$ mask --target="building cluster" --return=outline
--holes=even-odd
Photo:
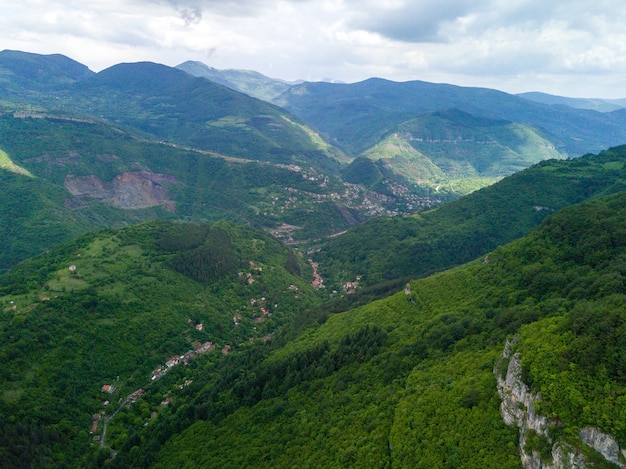
[[[175,366],[181,364],[188,365],[189,361],[194,357],[208,352],[215,349],[215,344],[209,341],[199,345],[192,350],[182,355],[177,355],[168,359],[164,365],[154,370],[151,375],[151,380],[153,381],[159,379]]]

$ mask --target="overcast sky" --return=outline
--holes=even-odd
[[[626,98],[626,2],[621,0],[20,0],[0,0],[0,49],[13,49],[44,54],[62,53],[98,71],[121,62],[152,61],[173,66],[188,60],[197,60],[219,69],[252,69],[274,78],[316,81],[328,79],[353,83],[374,76],[397,81],[419,80],[493,88],[509,92],[540,91],[564,96],[583,97]]]

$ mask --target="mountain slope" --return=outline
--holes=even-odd
[[[522,98],[551,105],[566,105],[574,108],[589,109],[604,112],[609,112],[624,108],[626,101],[623,99],[604,99],[582,98],[572,98],[552,95],[539,92],[528,92],[526,93],[517,94]]]
[[[64,97],[67,101],[66,105],[82,112],[98,115],[132,126],[159,138],[233,156],[284,163],[304,162],[319,167],[327,167],[333,164],[329,146],[325,144],[300,122],[280,109],[265,102],[231,90],[203,78],[195,78],[180,70],[153,63],[137,63],[133,64],[119,64],[75,85]]]
[[[127,395],[153,395],[155,410],[171,390],[185,384],[184,374],[212,362],[229,351],[264,346],[279,326],[318,301],[310,283],[313,275],[309,266],[291,251],[260,232],[227,223],[200,225],[153,222],[119,230],[88,235],[20,266],[0,278],[0,354],[3,364],[0,374],[0,459],[3,467],[86,467],[86,455],[93,441],[94,420],[103,445],[115,446],[126,439],[129,414],[123,402]],[[105,421],[95,414],[109,415],[119,408],[119,416]]]
[[[0,116],[0,177],[3,181],[3,190],[0,196],[0,229],[1,233],[0,268],[5,269],[60,242],[91,230],[128,225],[155,218],[191,220],[201,222],[223,219],[251,224],[273,230],[276,236],[290,242],[321,237],[341,231],[382,211],[389,213],[398,206],[398,202],[365,203],[366,192],[358,187],[345,185],[339,179],[306,166],[265,163],[183,148],[162,142],[146,141],[131,133],[98,121],[37,113]]]
[[[16,94],[22,89],[48,90],[73,83],[95,74],[85,66],[61,54],[43,55],[3,49],[0,53],[0,89],[3,93]]]
[[[478,118],[460,111],[450,110],[430,114],[406,121],[398,125],[395,132],[362,154],[368,158],[380,161],[395,177],[403,177],[413,184],[442,194],[463,195],[492,184],[500,178],[510,175],[542,160],[563,157],[550,142],[528,126],[495,119]]]
[[[320,268],[329,286],[361,275],[363,284],[371,285],[382,281],[421,276],[468,261],[526,233],[553,212],[591,197],[620,191],[626,189],[626,147],[617,147],[600,153],[564,161],[552,160],[544,162],[506,178],[494,185],[415,216],[372,220],[330,240],[315,257],[320,263]]]
[[[0,56],[0,68],[6,88],[1,90],[6,105],[11,103],[45,109],[49,113],[53,110],[107,119],[142,131],[155,138],[235,156],[284,163],[304,162],[317,168],[336,168],[335,156],[342,156],[296,117],[275,106],[205,79],[194,77],[178,69],[148,62],[116,65],[96,74],[90,71],[86,67],[63,56],[45,56],[5,50]]]
[[[613,467],[591,447],[600,439],[578,437],[585,428],[612,437],[622,449],[626,440],[622,419],[626,387],[616,355],[623,337],[626,291],[626,192],[574,206],[550,217],[534,233],[466,266],[408,284],[405,290],[385,300],[334,316],[272,354],[251,356],[205,371],[175,403],[171,414],[147,426],[113,462],[114,467],[133,465],[149,467],[219,466],[290,467],[311,464],[329,467],[520,467],[520,450],[537,464],[570,454],[586,467]],[[531,408],[556,423],[533,430],[506,425],[501,417],[497,378],[509,372],[511,359],[500,359],[508,338],[518,335],[523,370],[520,383],[531,388],[535,398]],[[611,324],[619,326],[608,342],[594,349],[593,337]],[[597,327],[579,317],[600,318],[608,310],[612,316]]]

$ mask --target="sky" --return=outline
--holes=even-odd
[[[43,54],[60,53],[82,63],[97,72],[121,62],[151,61],[173,66],[191,59],[216,68],[254,70],[270,77],[288,80],[355,82],[375,76],[396,81],[420,80],[439,83],[492,88],[511,93],[538,91],[567,97],[626,98],[626,3],[622,0],[98,0],[0,0],[0,48]]]

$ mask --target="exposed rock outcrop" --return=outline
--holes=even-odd
[[[559,441],[553,442],[548,432],[548,428],[558,425],[545,417],[538,414],[535,409],[535,403],[541,399],[541,393],[534,394],[522,380],[522,367],[519,353],[512,352],[518,339],[507,342],[503,353],[494,369],[496,377],[498,390],[501,400],[501,414],[504,421],[507,425],[514,425],[518,427],[520,432],[520,458],[523,467],[527,469],[549,469],[584,468],[588,466],[583,454],[577,449],[566,443]],[[593,427],[587,427],[580,430],[579,435],[582,442],[599,452],[609,461],[621,467],[626,467],[624,463],[624,455],[615,439],[610,435],[605,434]],[[539,454],[536,448],[532,448],[528,441],[528,435],[535,435],[545,443],[550,452],[549,456]]]
[[[177,179],[171,176],[144,171],[121,173],[108,182],[101,180],[94,175],[84,176],[69,175],[65,178],[64,186],[73,196],[78,197],[95,199],[107,202],[119,208],[136,209],[164,205],[168,210],[173,210],[173,202],[169,200],[165,184],[170,183],[180,183]]]
[[[605,459],[621,467],[626,467],[626,464],[623,462],[625,458],[624,450],[621,450],[616,440],[610,435],[601,432],[597,429],[593,427],[586,427],[579,430],[579,438],[586,444],[594,449],[604,456]]]

